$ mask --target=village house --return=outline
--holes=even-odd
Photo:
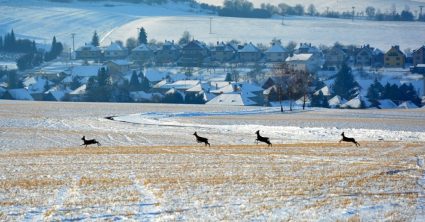
[[[271,47],[264,52],[266,59],[267,62],[284,62],[285,60],[289,55],[289,53],[287,49],[282,46],[279,42],[274,42]]]
[[[392,46],[391,49],[386,52],[384,56],[384,66],[387,67],[399,67],[403,68],[405,65],[406,58],[404,53],[402,52],[401,51],[399,46],[397,44],[396,46]]]
[[[119,59],[121,60],[113,60],[106,62],[106,66],[109,74],[113,76],[122,75],[130,71],[132,63],[127,60]]]
[[[231,61],[234,58],[237,51],[237,48],[230,44],[226,44],[222,42],[221,43],[217,42],[217,45],[213,47],[210,49],[211,59],[212,61],[227,62]]]
[[[75,51],[76,55],[76,59],[87,60],[101,60],[102,58],[102,52],[100,48],[92,45],[90,44],[86,45],[79,48]]]
[[[338,46],[335,46],[325,52],[324,54],[325,60],[325,66],[333,66],[340,67],[342,63],[346,60],[348,56],[347,55],[343,50],[342,48]]]
[[[425,45],[423,46],[418,49],[414,50],[412,54],[413,64],[415,66],[419,64],[425,64]]]
[[[205,58],[207,57],[209,52],[207,46],[206,48],[205,44],[199,41],[195,40],[193,40],[184,46],[181,51],[181,56],[178,62],[178,65],[182,66],[193,67],[198,67],[202,66],[203,63]]]
[[[157,50],[155,58],[156,63],[163,64],[169,63],[173,63],[177,61],[180,56],[180,48],[178,45],[174,44],[174,41],[165,41],[165,42],[162,46],[162,47]]]
[[[108,60],[113,59],[123,59],[127,57],[128,55],[128,50],[125,48],[124,48],[118,44],[113,42],[111,42],[111,43],[104,51],[104,58]]]
[[[369,45],[365,45],[359,49],[355,57],[355,65],[358,66],[370,66],[372,65],[373,55],[373,47],[372,49]]]
[[[142,44],[137,47],[133,49],[130,55],[130,58],[131,60],[136,62],[137,63],[147,63],[153,60],[154,58],[154,51],[149,46],[145,44]]]
[[[379,49],[375,48],[373,51],[372,64],[373,67],[383,67],[384,65],[384,52]]]
[[[303,54],[294,54],[293,56],[289,57],[285,60],[285,62],[291,70],[304,72],[313,73],[317,72],[321,67],[323,63],[322,59],[317,55],[315,55],[310,53],[307,53]]]
[[[251,43],[247,44],[245,44],[242,48],[238,50],[238,57],[240,62],[257,62],[262,58],[262,54],[261,50]]]

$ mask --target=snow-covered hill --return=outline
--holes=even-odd
[[[15,1],[3,0],[0,5],[0,35],[8,32],[12,29],[22,37],[29,37],[41,43],[49,44],[54,34],[61,41],[66,43],[69,49],[72,45],[71,33],[76,33],[75,42],[76,48],[91,40],[92,34],[96,30],[100,36],[103,46],[115,40],[125,40],[130,37],[136,37],[137,29],[143,26],[147,31],[149,39],[163,40],[178,40],[184,31],[188,31],[198,40],[212,43],[234,39],[244,42],[268,43],[274,38],[279,38],[285,43],[292,40],[298,42],[310,42],[316,45],[324,44],[330,45],[338,41],[345,44],[368,44],[386,50],[392,45],[398,44],[403,48],[417,48],[425,43],[425,23],[411,22],[392,22],[356,21],[337,19],[302,17],[286,17],[283,26],[280,18],[268,19],[251,19],[220,17],[212,17],[212,34],[210,34],[210,16],[205,13],[198,11],[185,4],[171,4],[159,6],[153,6],[138,4],[115,3],[111,2],[93,3],[75,2],[71,4],[31,0],[26,1],[20,0]]]
[[[295,6],[293,5],[300,4],[306,6],[306,7],[311,4],[314,4],[316,8],[320,11],[324,11],[328,7],[332,10],[341,11],[352,10],[353,5],[359,10],[364,10],[368,6],[372,6],[383,11],[390,10],[392,7],[392,5],[395,5],[397,10],[399,11],[403,10],[406,6],[413,10],[417,10],[419,5],[425,5],[425,0],[359,0],[355,1],[351,0],[284,0],[286,1],[278,0],[250,0],[257,8],[263,3],[269,3],[273,5],[277,5],[283,2],[289,5]],[[222,0],[198,0],[198,2],[211,4],[216,5],[222,5],[224,1]]]

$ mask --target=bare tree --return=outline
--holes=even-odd
[[[290,111],[294,110],[293,109],[293,100],[302,96],[303,96],[304,100],[303,105],[303,109],[305,109],[305,105],[308,91],[308,87],[311,82],[311,76],[307,72],[296,70],[292,70],[284,63],[274,66],[273,68],[273,74],[277,91],[279,97],[281,108],[281,112],[283,112],[282,99],[288,99],[289,101]]]

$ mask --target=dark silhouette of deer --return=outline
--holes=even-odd
[[[342,139],[338,142],[340,143],[342,141],[347,142],[351,142],[355,144],[356,146],[356,147],[361,145],[357,142],[356,142],[354,138],[350,138],[345,136],[344,132],[342,132],[341,137],[342,135]]]
[[[83,144],[79,146],[81,146],[85,145],[86,148],[88,145],[94,144],[98,144],[96,145],[101,146],[101,144],[97,141],[95,139],[87,140],[86,141],[85,136],[84,136],[80,139],[83,140]]]
[[[208,146],[206,145],[210,146],[210,142],[209,144],[208,139],[197,135],[197,133],[196,131],[193,135],[196,137],[196,141],[199,143],[205,143],[205,146]]]
[[[258,145],[258,142],[263,142],[267,144],[269,145],[267,146],[272,146],[272,143],[271,143],[269,138],[267,137],[262,137],[260,134],[259,130],[258,129],[255,133],[257,136],[256,142]]]

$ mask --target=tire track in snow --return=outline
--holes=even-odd
[[[417,188],[418,194],[414,221],[425,221],[425,171],[423,168],[424,159],[421,157],[417,156],[416,159],[416,164],[418,168],[422,171],[422,176],[417,180],[416,185],[417,183]]]
[[[56,198],[51,200],[51,204],[49,204],[45,207],[41,207],[37,210],[32,210],[27,213],[24,218],[24,222],[39,221],[45,221],[50,219],[54,214],[56,212],[62,207],[65,201],[75,189],[77,189],[80,178],[81,177],[77,176],[73,180],[71,187],[65,185],[59,189],[56,193],[55,197]]]
[[[159,207],[159,203],[156,199],[153,193],[146,188],[143,184],[143,180],[139,182],[136,177],[135,173],[133,172],[132,172],[129,177],[133,182],[133,184],[135,188],[140,195],[140,201],[138,204],[138,213],[137,211],[138,220],[147,221],[155,220],[157,216],[161,215],[161,208]]]

